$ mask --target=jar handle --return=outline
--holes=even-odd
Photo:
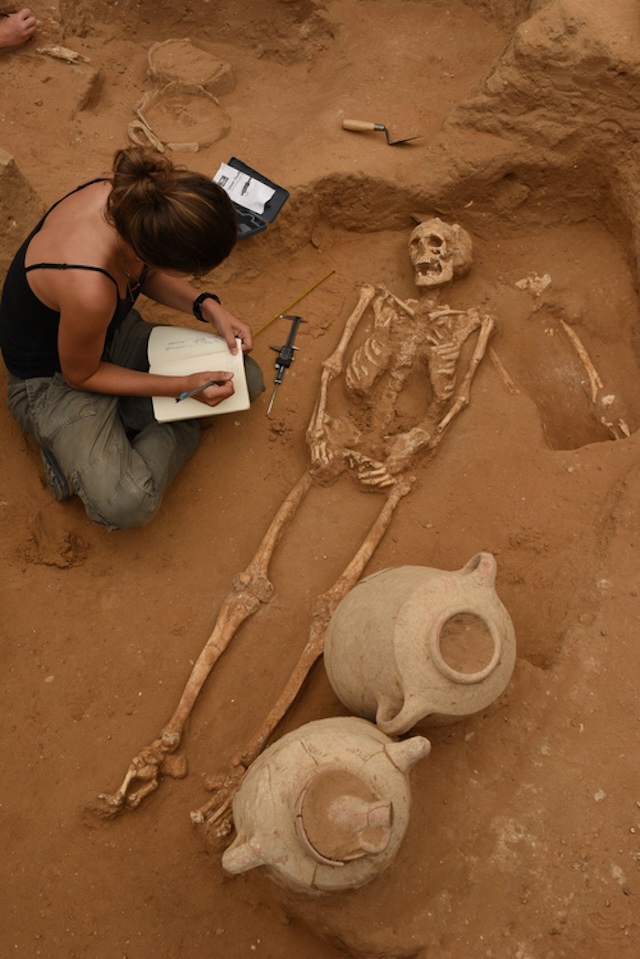
[[[464,575],[470,575],[482,585],[490,587],[494,585],[497,571],[497,563],[495,557],[490,552],[481,552],[474,555],[464,566],[460,572]]]

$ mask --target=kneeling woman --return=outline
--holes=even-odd
[[[211,379],[227,381],[197,393],[198,401],[213,407],[234,393],[230,374],[208,371],[180,377],[149,374],[146,345],[152,328],[133,308],[140,293],[166,306],[192,314],[210,324],[235,352],[235,337],[241,339],[251,400],[264,389],[260,368],[246,355],[252,348],[251,330],[221,305],[213,295],[199,295],[186,278],[207,274],[230,254],[238,235],[234,208],[226,193],[204,175],[178,168],[157,152],[135,147],[116,152],[112,177],[92,180],[56,202],[16,253],[7,275],[0,305],[0,346],[9,374],[8,399],[10,411],[23,431],[33,435],[41,450],[48,484],[56,500],[78,494],[92,520],[110,529],[140,527],[158,511],[165,490],[199,443],[199,420],[159,424],[153,417],[151,396],[173,396],[196,389]]]

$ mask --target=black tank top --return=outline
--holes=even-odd
[[[88,270],[102,273],[114,283],[116,294],[116,305],[105,336],[105,352],[114,332],[133,307],[146,278],[147,270],[145,266],[135,288],[129,290],[126,298],[120,298],[117,281],[109,272],[97,266],[77,264],[55,263],[37,263],[25,268],[26,251],[32,238],[38,233],[47,217],[57,205],[69,196],[97,182],[104,182],[104,178],[97,178],[76,188],[52,206],[30,234],[17,252],[9,268],[5,281],[0,302],[0,346],[5,364],[11,373],[23,379],[53,375],[61,370],[57,341],[60,318],[59,312],[49,308],[32,292],[27,280],[27,273],[37,269],[78,270]]]

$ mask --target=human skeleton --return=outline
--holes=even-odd
[[[336,351],[323,363],[319,394],[307,432],[311,464],[282,503],[251,563],[235,579],[221,608],[213,630],[191,672],[176,711],[159,737],[133,759],[119,789],[112,795],[101,794],[102,811],[113,816],[126,807],[134,808],[159,785],[159,775],[184,776],[187,766],[177,752],[189,714],[211,670],[242,623],[272,598],[275,589],[267,577],[270,560],[290,521],[313,484],[328,485],[347,470],[362,489],[386,493],[385,503],[355,556],[332,587],[313,603],[308,642],[276,705],[242,755],[233,758],[233,775],[214,783],[214,799],[192,815],[194,822],[223,823],[222,831],[229,830],[228,816],[232,796],[247,768],[257,756],[298,693],[307,674],[323,650],[325,632],[333,612],[344,595],[356,585],[390,523],[397,503],[410,491],[413,480],[408,474],[418,454],[434,452],[456,416],[469,404],[471,382],[484,355],[495,320],[472,309],[461,311],[438,305],[432,291],[468,271],[472,261],[471,237],[458,225],[449,225],[436,218],[420,223],[411,234],[409,248],[418,292],[427,291],[424,300],[403,302],[384,287],[362,286],[358,303],[348,319]],[[398,419],[398,401],[410,377],[423,369],[429,379],[432,398],[423,420],[406,431]],[[334,418],[327,412],[329,384],[343,373],[350,415]],[[345,366],[346,353],[361,321],[371,307],[374,319],[370,333]]]

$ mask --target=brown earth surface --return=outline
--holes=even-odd
[[[290,198],[268,231],[243,241],[207,284],[257,330],[327,275],[295,308],[304,316],[296,356],[267,419],[276,346],[285,341],[289,324],[278,318],[256,336],[255,353],[270,387],[250,412],[219,418],[173,485],[158,516],[143,530],[109,533],[91,524],[77,499],[57,504],[47,492],[37,452],[0,408],[3,717],[0,804],[2,831],[0,956],[94,959],[417,957],[439,959],[630,959],[638,955],[640,875],[639,671],[640,327],[638,276],[640,193],[640,12],[636,0],[231,0],[225,3],[154,0],[45,0],[33,8],[40,22],[36,37],[17,51],[0,51],[1,105],[0,262],[3,270],[40,210],[79,183],[108,170],[114,150],[126,142],[136,105],[159,84],[148,73],[148,50],[169,39],[190,39],[196,50],[175,68],[213,57],[224,63],[217,141],[177,159],[208,174],[234,155],[290,190]],[[401,502],[366,572],[410,563],[455,571],[480,550],[498,559],[497,589],[515,624],[518,657],[512,681],[494,706],[454,726],[426,729],[433,750],[411,773],[412,808],[407,836],[390,868],[361,889],[310,899],[282,890],[259,869],[234,877],[221,870],[221,846],[189,814],[207,800],[207,777],[225,773],[277,697],[307,638],[312,601],[336,582],[380,509],[381,496],[360,491],[346,475],[329,488],[313,487],[277,549],[268,573],[276,592],[240,629],[202,690],[184,734],[187,778],[168,778],[136,809],[107,820],[94,814],[98,794],[116,790],[133,756],[161,734],[235,576],[248,565],[281,501],[309,463],[305,435],[320,381],[321,365],[334,349],[363,282],[385,285],[403,299],[416,295],[406,245],[416,212],[462,223],[474,239],[474,267],[445,294],[450,307],[492,312],[498,327],[464,410],[432,459],[416,463],[414,488]],[[345,714],[319,661],[273,739],[312,720]],[[599,375],[612,418],[629,428],[615,440],[591,402],[591,382],[568,330],[577,335]],[[340,127],[345,116],[385,124],[394,136],[423,135],[410,145],[389,147],[382,133],[350,133]],[[203,118],[191,99],[166,113],[184,143]],[[144,303],[147,318],[190,325],[192,321]],[[552,280],[540,294],[516,284],[533,274]],[[75,64],[42,52],[55,45],[83,55]]]

